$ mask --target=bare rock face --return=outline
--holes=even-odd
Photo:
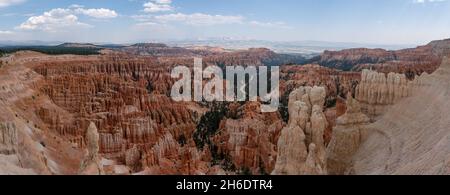
[[[326,51],[320,56],[313,59],[311,63],[316,63],[326,67],[335,68],[343,70],[347,70],[360,71],[364,69],[372,69],[379,72],[388,73],[392,72],[406,74],[410,80],[411,79],[425,72],[429,74],[436,70],[439,66],[442,58],[450,53],[449,47],[450,43],[450,39],[442,40],[433,41],[426,45],[413,48],[394,51],[389,51],[382,49],[367,49],[363,48],[347,49],[339,51]]]
[[[54,107],[41,107],[35,112],[43,122],[45,126],[67,139],[77,148],[83,149],[87,147],[85,130],[89,125],[89,121],[95,122],[99,137],[99,153],[103,157],[114,161],[119,165],[127,165],[134,172],[140,172],[150,167],[158,167],[162,165],[147,164],[146,156],[153,156],[152,152],[158,145],[161,139],[170,135],[175,143],[185,138],[186,148],[192,148],[191,139],[196,127],[196,121],[201,115],[202,110],[195,103],[173,102],[167,95],[174,81],[170,76],[170,67],[178,64],[193,64],[188,60],[177,58],[159,61],[151,57],[105,56],[74,57],[60,56],[50,59],[37,59],[29,65],[43,77],[42,81],[36,84],[38,89],[52,100]],[[177,163],[182,161],[182,155],[168,155],[169,161]],[[170,148],[174,154],[185,149],[179,144],[173,144]],[[175,166],[170,172],[175,174],[188,170]],[[155,174],[164,174],[165,171],[155,170]]]
[[[448,167],[448,161],[450,158],[450,138],[450,131],[449,133],[450,121],[448,115],[450,107],[450,90],[449,86],[450,80],[450,60],[444,58],[440,68],[430,75],[423,75],[418,82],[423,85],[413,91],[415,91],[411,97],[401,100],[394,105],[375,122],[367,126],[367,135],[364,136],[364,140],[353,158],[352,172],[355,174],[389,174],[412,175],[449,174]]]
[[[281,67],[280,78],[280,88],[281,94],[289,95],[293,90],[298,88],[302,86],[322,86],[326,88],[326,97],[325,101],[328,103],[340,96],[344,97],[348,92],[354,92],[354,88],[360,80],[361,76],[361,72],[347,72],[325,67],[315,64],[307,64],[302,66],[296,65],[287,65]]]
[[[305,143],[305,136],[303,130],[298,126],[288,126],[283,129],[280,138],[278,142],[278,154],[275,169],[271,174],[289,174],[293,175],[298,174],[303,174],[304,168],[306,162],[307,154],[308,156],[307,149]]]
[[[326,92],[324,87],[302,87],[290,93],[289,106],[289,122],[287,126],[282,129],[278,142],[278,153],[277,160],[273,174],[301,175],[310,174],[326,174],[326,160],[324,140],[324,132],[328,124],[325,116],[323,112],[323,105]]]
[[[421,76],[417,77],[413,80],[408,80],[404,74],[390,73],[389,74],[379,73],[375,71],[367,70],[362,70],[362,76],[361,83],[357,86],[355,94],[356,98],[361,104],[363,112],[367,114],[372,118],[376,117],[385,112],[387,108],[401,100],[412,95],[416,89],[422,87],[420,86],[425,85],[424,78],[428,77],[428,73],[423,73]]]
[[[154,146],[144,152],[141,158],[141,163],[144,167],[144,173],[147,174],[157,175],[166,174],[177,174],[198,175],[206,174],[209,170],[208,164],[204,160],[208,155],[202,151],[198,151],[195,147],[191,147],[187,146],[183,147],[176,141],[170,133],[168,133],[160,138]]]
[[[326,115],[328,124],[325,133],[325,143],[328,144],[331,138],[331,132],[337,118],[345,112],[345,107],[343,110],[339,107],[334,108],[335,102],[338,107],[340,105],[339,102],[348,92],[354,93],[357,85],[361,79],[361,72],[353,72],[343,71],[314,64],[307,64],[305,65],[286,65],[281,67],[280,78],[280,92],[282,95],[282,109],[280,109],[284,120],[287,121],[288,110],[289,106],[287,104],[291,92],[303,86],[323,86],[326,90],[325,105],[320,102],[315,103],[319,105],[324,105],[325,109],[324,111]],[[318,98],[324,95],[323,94],[319,94]],[[317,100],[313,100],[314,103]]]
[[[222,120],[217,134],[213,139],[215,144],[218,148],[218,152],[229,156],[231,162],[237,171],[246,170],[253,174],[265,174],[269,173],[274,169],[277,153],[277,143],[278,137],[284,124],[278,113],[260,113],[260,103],[256,102],[250,102],[238,108],[238,117],[231,119],[229,118]]]
[[[135,144],[133,147],[126,151],[125,158],[125,165],[133,170],[138,170],[140,169],[142,165],[140,163],[141,158],[141,154],[139,150]]]
[[[99,155],[99,136],[97,128],[94,123],[91,122],[86,132],[86,144],[88,152],[84,158],[80,168],[79,174],[88,175],[99,175],[104,173],[102,165],[100,164]]]
[[[326,162],[325,156],[326,156],[324,137],[324,134],[328,124],[327,125],[327,120],[322,108],[318,105],[314,105],[313,108],[310,120],[311,122],[312,135],[311,136],[311,141],[310,148],[313,143],[314,145],[314,150],[308,150],[311,151],[316,151],[317,153],[316,157],[319,159],[319,162]],[[321,164],[320,167],[323,168],[325,164]]]
[[[37,107],[52,107],[47,97],[43,96],[34,88],[36,83],[41,82],[41,77],[22,63],[16,63],[20,56],[43,56],[33,52],[20,52],[8,57],[8,63],[0,68],[0,170],[0,174],[74,174],[79,167],[79,160],[81,157],[81,153],[71,147],[67,140],[62,139],[43,127],[39,118],[35,113]]]
[[[346,173],[347,169],[351,166],[353,156],[358,149],[362,140],[361,141],[362,134],[361,136],[362,131],[365,127],[370,121],[370,120],[366,115],[361,112],[361,107],[358,101],[354,99],[350,93],[349,93],[347,97],[347,104],[346,102],[347,109],[346,113],[337,119],[337,123],[333,130],[332,137],[330,142],[327,148],[327,166],[329,174],[341,175]]]
[[[14,123],[0,123],[0,153],[3,154],[12,154],[16,152],[16,147],[18,143],[17,132],[16,127]]]

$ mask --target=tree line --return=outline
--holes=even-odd
[[[12,53],[20,51],[33,51],[42,53],[50,55],[61,55],[65,54],[84,55],[94,55],[99,54],[99,52],[100,48],[91,48],[75,47],[71,47],[49,46],[7,46],[5,47],[0,47],[0,55],[3,55],[7,53]]]

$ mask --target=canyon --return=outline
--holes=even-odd
[[[50,55],[29,51],[19,51],[2,57],[0,71],[0,174],[64,174],[111,175],[146,174],[199,175],[274,174],[278,175],[375,174],[449,174],[450,151],[448,151],[449,117],[445,115],[448,106],[450,63],[446,57],[450,51],[450,40],[440,40],[417,48],[392,51],[377,49],[355,49],[339,51],[329,51],[309,60],[301,57],[284,55],[262,48],[234,51],[204,47],[186,48],[172,47],[162,44],[139,44],[113,49],[109,48],[100,50],[100,54],[86,55]],[[179,64],[193,69],[194,57],[203,57],[203,66],[216,65],[220,67],[233,65],[254,66],[280,66],[280,84],[281,104],[278,112],[262,113],[260,102],[174,102],[170,96],[171,87],[176,81],[170,75],[171,70]]]

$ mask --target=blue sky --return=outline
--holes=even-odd
[[[301,41],[305,40],[383,44],[423,44],[432,40],[450,38],[450,1],[444,0],[82,0],[78,1],[68,0],[0,0],[0,40],[22,41],[26,40],[128,43],[134,42],[214,38],[229,37],[237,39],[249,39],[283,41]]]

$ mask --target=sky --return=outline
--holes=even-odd
[[[19,41],[39,40],[47,41],[110,43],[127,43],[172,40],[196,40],[224,38],[234,39],[278,41],[320,41],[383,44],[425,44],[431,41],[450,37],[450,0],[78,0],[0,0],[0,40]]]

